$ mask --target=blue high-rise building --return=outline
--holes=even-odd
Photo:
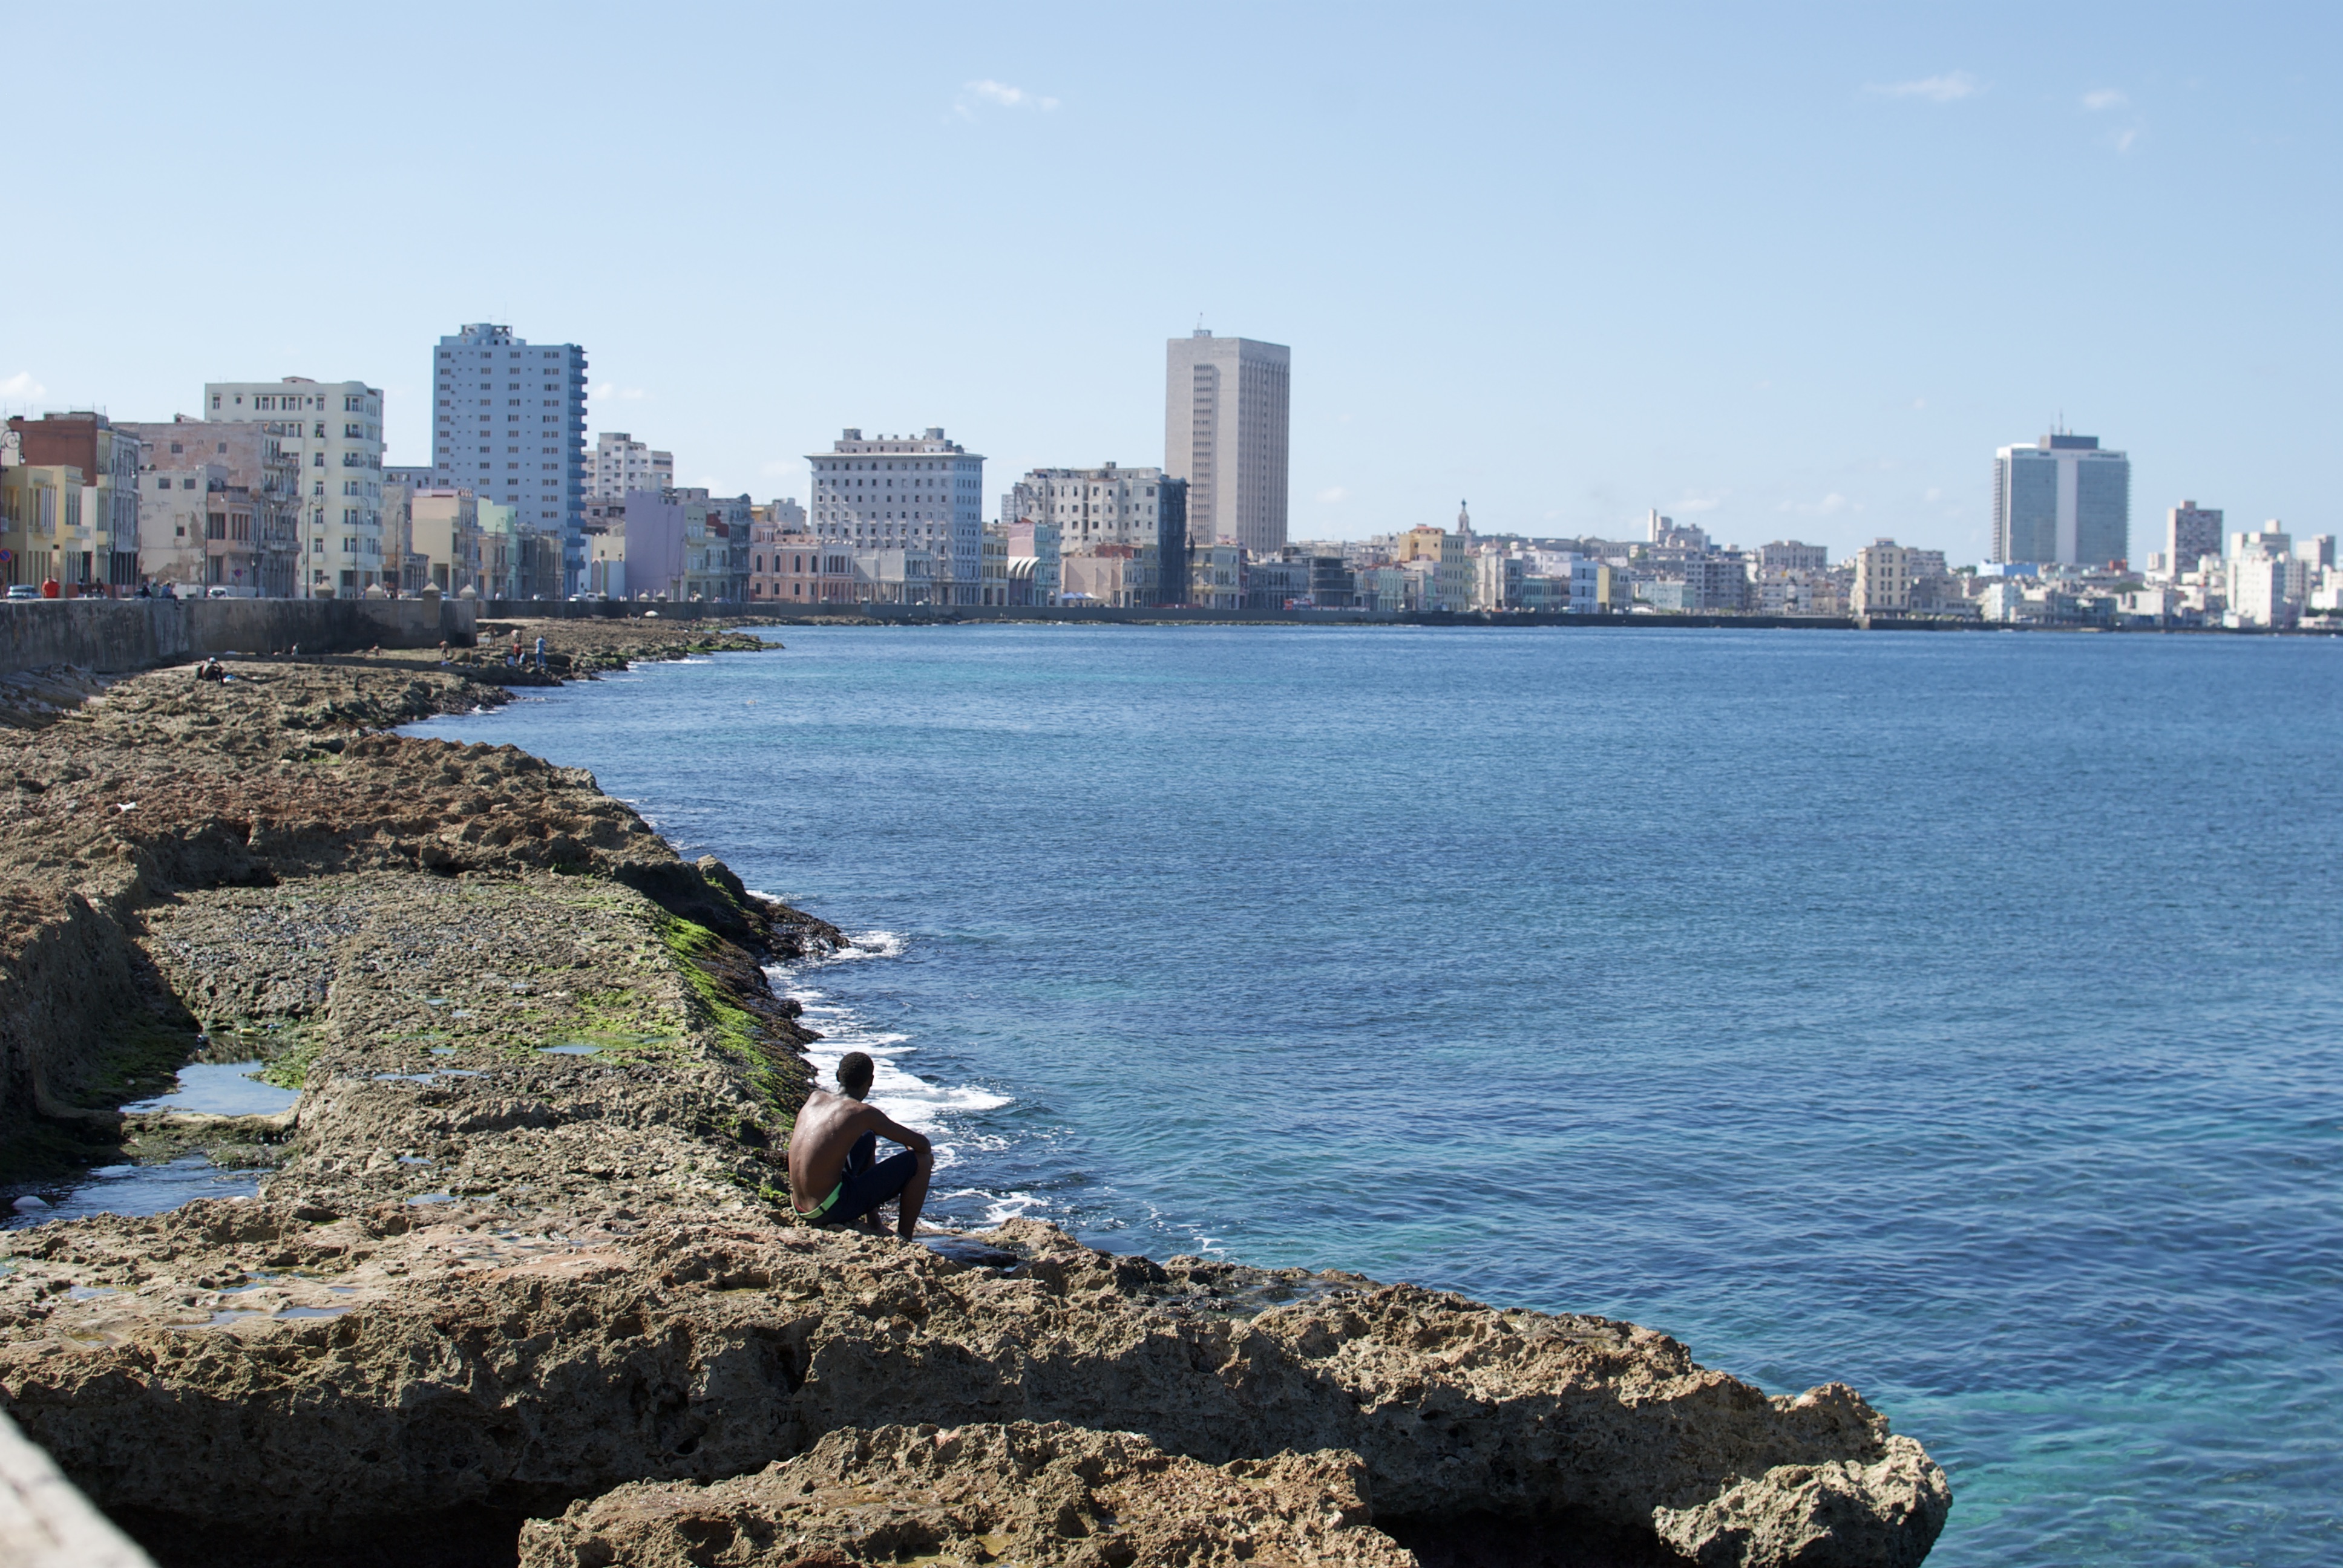
[[[582,530],[588,484],[585,450],[587,355],[579,345],[531,345],[500,324],[469,324],[438,342],[433,369],[435,412],[431,480],[434,485],[471,490],[479,498],[516,508],[521,524],[562,537],[566,591],[576,591],[584,566]]]
[[[2061,433],[2043,436],[2035,445],[2006,447],[1996,454],[1992,561],[2102,567],[2128,558],[2129,464],[2126,453],[2102,449],[2097,437]]]

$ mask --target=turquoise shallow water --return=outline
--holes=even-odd
[[[1958,1501],[1934,1563],[2311,1563],[2343,1552],[2343,645],[2299,640],[1790,632],[985,628],[790,630],[786,652],[668,665],[421,729],[585,764],[692,854],[713,849],[758,886],[869,935],[864,956],[782,974],[830,1040],[882,1052],[881,1098],[935,1129],[950,1154],[937,1206],[947,1221],[1031,1211],[1114,1248],[1346,1267],[1510,1302],[1627,1316],[1683,1337],[1700,1359],[1784,1392],[1836,1377],[1858,1386],[1951,1469]]]

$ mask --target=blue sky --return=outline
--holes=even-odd
[[[1058,5],[166,7],[21,8],[11,15],[12,235],[0,266],[0,401],[11,410],[96,404],[125,418],[191,411],[206,377],[363,377],[387,389],[393,462],[427,459],[425,378],[437,336],[481,318],[590,352],[592,421],[675,449],[683,479],[759,497],[805,493],[803,457],[850,424],[884,433],[938,424],[989,457],[988,491],[1037,463],[1161,462],[1163,340],[1197,324],[1293,347],[1292,533],[1349,538],[1451,518],[1463,497],[1484,530],[1624,533],[1653,505],[1744,544],[1792,536],[1846,548],[1882,535],[1983,557],[1991,449],[2065,421],[2133,454],[2135,556],[2183,496],[2308,532],[2343,531],[2330,457],[2338,415],[2337,10],[2308,5],[1062,6]]]

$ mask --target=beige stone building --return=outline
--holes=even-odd
[[[358,597],[385,578],[381,516],[384,451],[381,390],[359,381],[325,383],[291,376],[275,382],[214,382],[206,384],[203,414],[205,420],[276,422],[284,448],[295,454],[302,467],[300,591],[318,597]]]
[[[1896,545],[1892,539],[1881,539],[1855,552],[1854,585],[1849,602],[1850,612],[1858,616],[1902,612],[1910,609],[1913,588],[1920,574],[1922,552]]]
[[[1151,545],[1107,544],[1072,551],[1061,557],[1061,602],[1118,608],[1141,608],[1157,603],[1157,552]]]
[[[213,422],[180,416],[172,422],[123,423],[139,439],[141,469],[137,479],[143,574],[159,583],[168,581],[181,588],[222,587],[239,596],[287,597],[300,592],[302,468],[297,449],[287,440],[292,422],[278,418]]]
[[[1222,338],[1200,328],[1191,337],[1168,341],[1164,474],[1185,482],[1189,542],[1202,547],[1231,540],[1259,557],[1276,557],[1288,542],[1291,349],[1284,346],[1242,338]]]
[[[454,595],[468,586],[477,588],[480,564],[479,502],[472,491],[450,487],[416,489],[407,498],[409,545],[408,572],[420,578],[420,586],[437,588],[441,594]]]

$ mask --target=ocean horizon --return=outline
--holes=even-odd
[[[880,1059],[877,1101],[939,1141],[933,1220],[970,1227],[1030,1213],[1111,1250],[1345,1269],[1514,1305],[1623,1317],[1683,1339],[1698,1360],[1783,1393],[1846,1381],[1948,1468],[1956,1499],[1936,1563],[2312,1563],[2336,1554],[2341,1494],[2343,1110],[2337,1069],[2343,650],[2325,640],[1618,629],[1020,627],[768,629],[786,650],[651,665],[408,731],[516,745],[595,775],[679,846],[857,934],[850,953],[773,971],[823,1035],[816,1063],[860,1048]]]

